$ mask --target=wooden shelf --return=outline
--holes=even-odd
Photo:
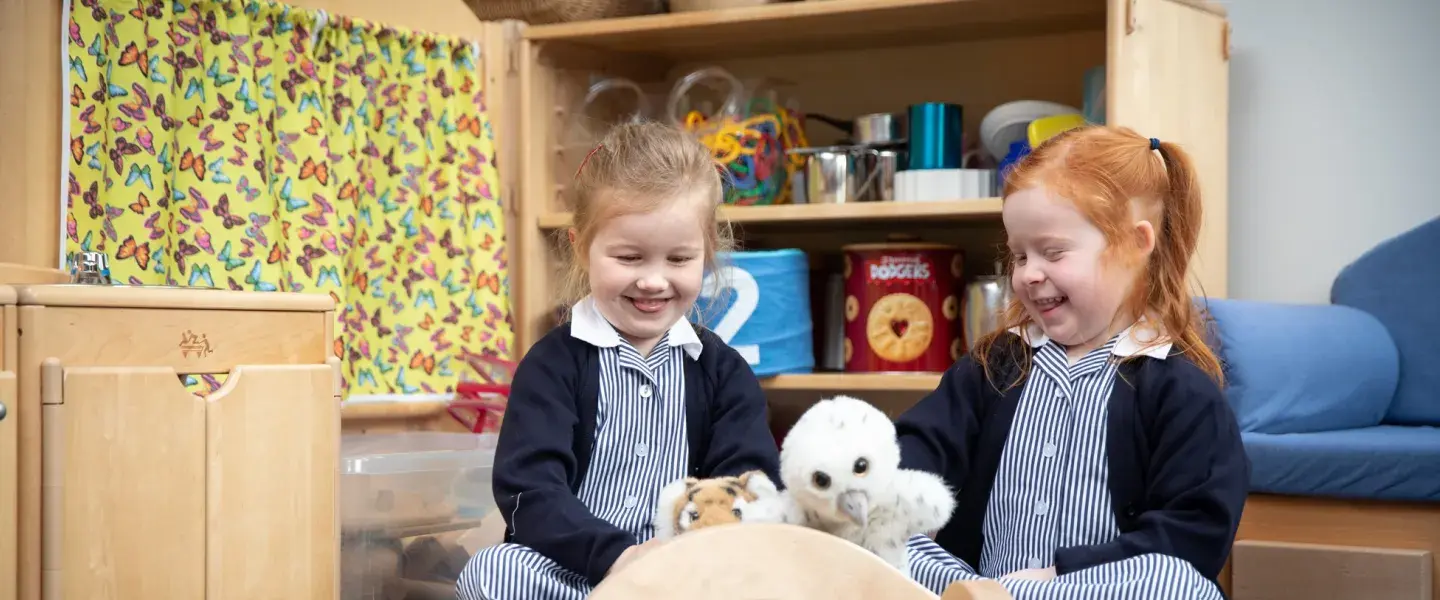
[[[762,388],[773,391],[816,391],[840,393],[857,393],[882,391],[897,392],[930,392],[938,386],[940,374],[916,373],[814,373],[779,375],[760,379]]]
[[[524,36],[531,41],[562,42],[616,51],[663,56],[678,60],[692,60],[822,52],[839,50],[908,46],[1001,37],[1026,36],[1105,28],[1106,2],[1093,0],[827,0],[773,4],[754,7],[651,15],[529,27]]]
[[[721,208],[722,216],[737,225],[780,225],[785,226],[809,224],[839,225],[848,223],[863,224],[891,223],[910,221],[970,221],[999,219],[1001,212],[1001,199],[996,198],[914,203],[885,202],[838,204],[802,204],[759,206],[725,206]],[[570,213],[541,214],[538,219],[539,228],[550,230],[568,227],[572,221]]]

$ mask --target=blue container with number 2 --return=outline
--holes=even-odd
[[[807,256],[798,249],[729,252],[719,256],[719,269],[707,273],[692,319],[716,333],[748,362],[757,376],[762,377],[788,373],[810,373],[815,365],[809,291],[809,266]]]

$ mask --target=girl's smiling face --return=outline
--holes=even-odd
[[[1043,188],[1031,188],[1012,193],[1004,202],[1003,219],[1013,263],[1012,288],[1031,319],[1040,326],[1047,337],[1068,348],[1071,357],[1078,357],[1102,345],[1134,320],[1135,315],[1124,314],[1122,308],[1131,292],[1139,270],[1113,261],[1105,235],[1079,211],[1071,201],[1053,195]]]
[[[686,197],[669,200],[653,211],[615,216],[600,225],[587,252],[590,285],[597,308],[616,330],[645,355],[671,326],[675,325],[694,304],[702,284],[706,254],[706,243],[702,228],[701,209],[706,205],[701,198]]]

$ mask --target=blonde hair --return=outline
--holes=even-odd
[[[1203,212],[1201,192],[1191,158],[1179,145],[1143,137],[1129,128],[1091,126],[1067,131],[1040,145],[1006,176],[1005,198],[1021,190],[1040,188],[1071,201],[1106,236],[1106,259],[1122,261],[1139,260],[1138,240],[1131,234],[1136,207],[1155,225],[1155,245],[1124,307],[1135,315],[1149,314],[1157,318],[1168,336],[1150,345],[1168,342],[1222,387],[1225,379],[1218,358],[1206,343],[1202,316],[1192,300],[1187,281],[1189,264],[1198,244]],[[1000,337],[1013,327],[1028,327],[1032,321],[1017,298],[1007,308],[997,329],[977,342],[971,354],[992,378],[990,352]],[[1021,379],[1030,366],[1023,362]]]
[[[701,229],[705,238],[703,259],[706,269],[713,271],[717,266],[717,255],[735,247],[729,223],[720,220],[717,213],[723,197],[721,169],[709,150],[692,135],[675,127],[655,122],[621,124],[609,131],[581,165],[570,188],[569,199],[573,212],[573,242],[566,232],[561,232],[566,263],[560,299],[566,309],[589,293],[588,253],[596,232],[605,222],[618,216],[650,212],[680,198],[700,198]]]

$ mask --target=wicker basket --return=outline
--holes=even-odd
[[[466,4],[481,19],[487,21],[515,19],[531,24],[550,24],[660,13],[664,10],[664,0],[466,0]]]

